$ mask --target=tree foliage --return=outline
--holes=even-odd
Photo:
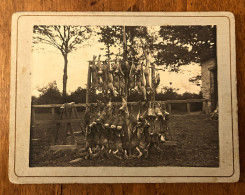
[[[59,104],[63,103],[62,93],[58,89],[56,81],[53,81],[46,86],[38,89],[39,94],[40,93],[39,97],[33,96],[32,99],[32,104]],[[67,98],[68,102],[85,103],[86,101],[86,89],[79,87],[75,90],[75,91],[70,94],[67,95]]]
[[[186,92],[182,94],[178,94],[177,92],[178,90],[174,88],[170,87],[165,87],[165,90],[162,92],[156,94],[156,101],[174,100],[179,100],[196,99],[202,99],[202,95],[201,91],[199,94],[194,93]]]
[[[32,104],[59,104],[63,103],[62,96],[62,95],[57,86],[56,81],[53,81],[46,86],[38,89],[39,93],[40,91],[40,96],[38,97],[33,96],[32,99]],[[175,100],[196,99],[201,99],[202,97],[201,91],[199,94],[198,94],[186,92],[182,94],[178,94],[177,92],[178,90],[174,88],[170,87],[164,87],[165,90],[161,92],[156,94],[156,100],[158,101],[171,100]],[[68,102],[83,103],[87,102],[86,101],[86,89],[79,87],[76,90],[69,95],[67,95],[67,98]],[[133,93],[128,96],[128,102],[137,102],[141,100],[142,100],[142,96],[141,96],[136,92]],[[97,100],[104,101],[105,101],[105,97],[100,93],[99,94],[93,93],[92,93],[90,98],[90,102],[97,102]],[[114,102],[120,102],[122,98],[118,97],[113,97],[112,100]]]
[[[206,60],[216,57],[216,26],[202,26],[160,26],[160,28],[156,30],[151,31],[151,27],[143,26],[126,26],[125,29],[126,34],[127,56],[130,61],[138,61],[143,58],[142,54],[142,50],[148,51],[154,59],[154,63],[158,65],[165,65],[166,67],[170,67],[170,71],[178,71],[181,65],[186,65],[192,62],[199,63]],[[110,46],[114,44],[122,44],[123,38],[123,28],[121,25],[116,27],[102,27],[102,30],[99,34],[103,37],[99,40]]]
[[[165,64],[168,66],[172,66],[173,71],[177,70],[181,65],[186,65],[192,62],[200,63],[201,62],[216,57],[216,26],[160,26],[159,36],[163,39],[154,47],[158,50],[156,58],[156,62],[159,64]]]
[[[31,103],[36,104],[54,104],[61,103],[63,102],[62,97],[62,95],[59,90],[57,86],[57,85],[56,81],[53,81],[46,86],[38,89],[38,91],[40,94],[40,96],[38,98],[34,96],[32,99],[33,102]]]
[[[128,44],[127,44],[129,52],[128,52],[130,60],[137,62],[140,60],[145,59],[144,52],[146,52],[152,55],[153,57],[155,49],[154,46],[156,43],[156,41],[157,37],[149,31],[149,27],[143,26],[128,26],[124,29],[126,29],[126,35]]]
[[[126,45],[124,52],[126,52],[127,59],[131,62],[138,62],[141,58],[142,53],[142,49],[146,49],[149,51],[153,51],[154,37],[148,32],[148,28],[145,26],[125,26],[126,42],[125,47]],[[118,55],[118,53],[116,54],[110,52],[110,47],[116,45],[122,47],[124,46],[123,39],[123,26],[102,26],[97,34],[101,36],[100,37],[99,41],[104,43],[105,44],[107,48],[106,55],[109,60],[110,56],[111,55]]]
[[[107,59],[110,59],[112,54],[113,55],[115,54],[109,50],[113,46],[120,45],[118,44],[122,43],[122,26],[100,26],[100,32],[99,30],[98,35],[100,35],[99,42],[103,42],[106,46],[106,55]]]
[[[33,42],[34,44],[41,43],[47,44],[52,46],[59,50],[60,51],[62,55],[66,55],[74,51],[80,47],[84,40],[88,39],[91,35],[91,31],[90,27],[86,26],[57,26],[55,25],[51,26],[39,25],[35,25],[33,28],[34,37],[33,38]]]
[[[75,91],[70,94],[67,98],[69,102],[84,103],[86,102],[86,89],[79,87],[75,90]]]
[[[107,48],[106,55],[109,60],[112,55],[119,55],[111,52],[111,47],[118,46],[125,49],[126,58],[130,63],[138,63],[140,59],[145,59],[144,52],[142,51],[147,51],[154,60],[153,64],[169,67],[171,71],[179,71],[180,66],[189,64],[192,62],[198,63],[216,57],[216,26],[162,26],[158,27],[138,26],[100,26],[97,33],[99,36],[99,42],[103,42]],[[68,54],[82,46],[82,43],[90,38],[92,32],[90,26],[51,26],[35,25],[33,29],[33,41],[34,45],[42,43],[52,46],[58,50],[62,55],[64,59],[63,89],[62,93],[64,98],[66,95]],[[78,97],[79,95],[82,100],[86,94],[83,88],[79,88],[65,100],[80,102]],[[48,98],[51,92],[56,99],[61,93],[53,86],[49,86],[50,93],[47,89],[42,89],[43,98]],[[160,101],[166,97],[172,99],[179,97],[177,93],[173,91],[166,91],[164,98],[161,94],[156,96]],[[197,76],[190,79],[190,82],[198,83],[200,79],[200,75]],[[134,94],[134,96],[130,97],[132,100],[137,99],[137,94]],[[123,33],[125,29],[126,43],[124,41]],[[40,95],[39,101],[43,101],[43,105],[45,102]],[[101,95],[94,94],[94,98]]]

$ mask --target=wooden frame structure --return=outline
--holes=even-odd
[[[55,119],[55,108],[59,108],[63,105],[61,104],[48,104],[46,105],[32,105],[32,125],[41,124],[51,124],[58,123],[77,122],[81,122],[84,120],[80,119]],[[165,104],[168,112],[171,114],[172,110],[172,104],[186,104],[187,112],[187,114],[191,114],[192,113],[190,108],[192,103],[202,103],[202,113],[205,114],[209,114],[208,109],[208,102],[210,102],[213,100],[203,99],[191,99],[187,100],[176,100],[158,101],[154,101],[161,104]],[[51,113],[52,119],[48,120],[36,120],[36,109],[47,108],[51,109]],[[84,107],[93,105],[97,105],[97,103],[78,103],[80,104],[75,104],[75,107]],[[133,105],[138,105],[138,102],[128,102],[126,103],[130,106],[129,107]],[[112,102],[112,106],[114,104],[118,104],[121,102]]]

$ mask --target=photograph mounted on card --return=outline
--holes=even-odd
[[[185,182],[236,182],[239,178],[239,161],[235,47],[235,20],[233,14],[228,12],[178,12],[174,13],[146,12],[139,13],[131,12],[86,12],[80,13],[24,12],[14,14],[12,18],[11,75],[11,94],[9,168],[9,180],[14,183],[162,183]]]

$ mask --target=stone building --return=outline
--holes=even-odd
[[[201,87],[203,98],[208,100],[208,104],[207,109],[209,109],[205,112],[209,113],[213,111],[216,107],[218,103],[218,92],[217,73],[217,68],[216,59],[211,59],[201,63],[201,71],[202,89]]]

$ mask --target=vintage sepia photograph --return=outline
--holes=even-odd
[[[17,13],[13,15],[12,29],[11,92],[9,174],[10,180],[15,183],[142,183],[201,182],[236,182],[239,178],[238,125],[237,115],[234,16],[229,13],[204,12],[196,13],[118,13],[111,12],[72,13]]]
[[[30,140],[30,167],[73,166],[113,166],[142,167],[165,166],[192,167],[219,167],[218,105],[216,43],[216,25],[172,26],[84,26],[54,25],[50,26],[34,25],[33,30],[32,53],[32,108]]]

